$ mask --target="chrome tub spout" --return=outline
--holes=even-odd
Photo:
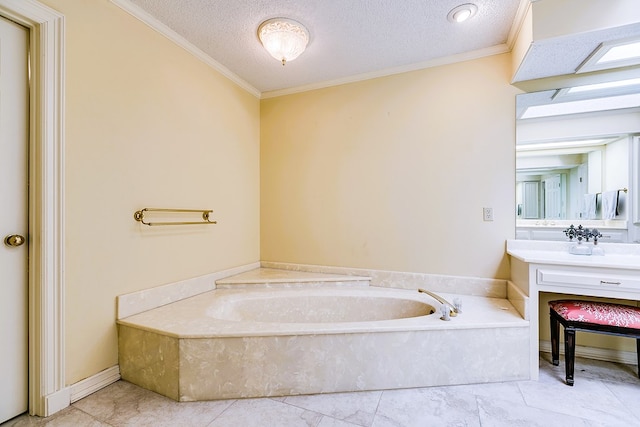
[[[442,304],[449,307],[450,316],[453,317],[457,316],[459,312],[458,308],[453,304],[449,303],[448,301],[436,294],[430,291],[420,288],[419,287],[418,292],[419,292],[427,294],[435,299]]]

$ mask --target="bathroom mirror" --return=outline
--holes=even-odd
[[[631,241],[634,210],[631,205],[635,163],[632,156],[637,156],[637,136],[640,132],[640,78],[543,91],[518,95],[516,101],[516,239],[565,240],[562,230],[572,224],[598,228],[603,231],[604,241],[617,242]],[[615,207],[610,208],[615,198]]]

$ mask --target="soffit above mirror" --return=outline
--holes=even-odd
[[[608,44],[623,40],[628,41],[640,41],[640,23],[611,28],[536,41],[531,43],[525,56],[513,78],[513,82],[519,82],[556,76],[575,74],[588,59],[596,53],[601,45]],[[609,68],[616,68],[621,66],[617,63],[611,63]],[[601,69],[608,69],[604,65]]]

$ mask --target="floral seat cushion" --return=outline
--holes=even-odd
[[[640,330],[640,307],[630,306],[619,304],[600,302],[573,300],[558,300],[549,302],[550,308],[560,315],[564,319],[568,321],[589,323],[593,324],[614,326]]]

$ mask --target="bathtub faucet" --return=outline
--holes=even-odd
[[[436,294],[430,291],[420,288],[419,287],[418,292],[419,292],[428,294],[442,304],[449,307],[450,315],[452,317],[457,316],[459,312],[458,308],[453,304],[449,303],[448,301]]]

